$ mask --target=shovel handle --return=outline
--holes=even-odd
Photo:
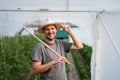
[[[36,39],[40,42],[50,50],[56,55],[59,57],[61,57],[61,55],[59,54],[49,46],[41,40],[36,36],[29,30],[25,27],[24,29],[29,33]],[[67,60],[66,62],[69,64],[71,63]]]

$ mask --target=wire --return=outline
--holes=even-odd
[[[116,45],[114,40],[113,39],[110,33],[107,29],[105,23],[104,23],[102,18],[99,14],[99,17],[102,23],[104,28],[108,35],[108,36],[110,39],[113,45],[117,52],[117,54],[119,57],[120,59],[120,52]]]

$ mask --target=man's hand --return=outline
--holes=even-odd
[[[67,32],[70,32],[71,30],[70,26],[68,25],[62,25],[62,29]]]
[[[55,60],[51,61],[54,63],[52,64],[62,63],[62,64],[68,60],[64,57],[62,56],[59,57]]]
[[[78,50],[82,48],[83,48],[83,47],[82,43],[79,39],[73,32],[70,26],[68,25],[62,25],[62,27],[61,28],[69,34],[72,39],[73,42],[71,48],[70,49]]]

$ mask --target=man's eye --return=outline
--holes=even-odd
[[[55,28],[52,28],[53,31]]]
[[[46,29],[44,30],[48,30],[50,29]]]

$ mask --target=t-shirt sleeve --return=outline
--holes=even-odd
[[[39,44],[35,45],[35,46],[32,51],[32,61],[38,61],[42,62],[42,55],[40,47],[40,44]]]
[[[70,50],[71,45],[72,47],[72,43],[68,42],[62,41],[64,48],[65,52],[69,52]]]

